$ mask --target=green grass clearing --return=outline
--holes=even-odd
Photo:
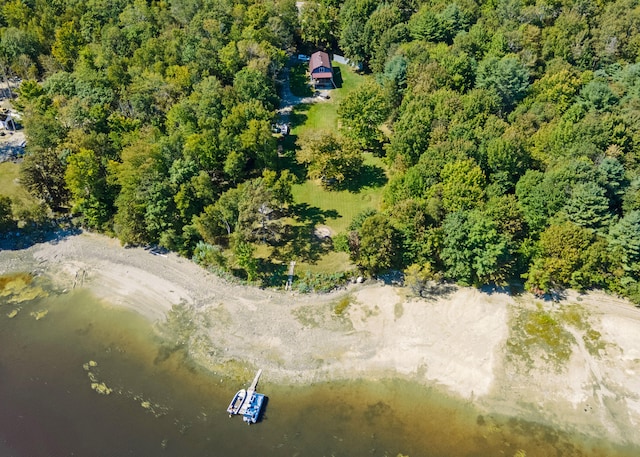
[[[379,209],[382,199],[382,190],[387,180],[385,162],[369,153],[364,154],[364,165],[361,175],[344,190],[326,190],[319,182],[307,180],[304,168],[295,161],[296,141],[300,133],[310,129],[323,129],[338,131],[338,103],[351,91],[362,83],[366,77],[355,73],[350,67],[334,63],[335,79],[339,88],[327,90],[330,99],[318,99],[316,103],[297,105],[289,119],[292,128],[291,134],[282,141],[281,167],[292,170],[301,182],[292,188],[296,217],[282,221],[287,227],[289,241],[272,249],[259,245],[255,253],[256,257],[272,265],[275,277],[282,280],[282,273],[276,271],[287,265],[290,259],[297,262],[295,270],[296,280],[312,287],[332,281],[324,276],[352,270],[354,266],[346,253],[332,251],[330,242],[323,242],[314,235],[314,229],[321,225],[329,226],[332,236],[346,231],[355,216],[368,209]],[[306,72],[307,64],[298,64],[290,68],[291,93],[298,96],[311,95]]]
[[[350,67],[340,64],[334,62],[333,65],[335,77],[338,87],[327,91],[331,98],[328,100],[320,100],[316,103],[296,106],[294,110],[292,130],[292,135],[298,135],[303,131],[307,129],[326,129],[335,131],[338,127],[338,118],[337,111],[339,103],[347,94],[363,83],[368,76],[357,75]]]
[[[5,162],[0,164],[0,194],[11,198],[14,204],[14,205],[23,207],[35,205],[37,204],[37,200],[29,194],[27,190],[19,183],[20,171],[20,165],[12,162]]]
[[[355,267],[351,262],[347,253],[343,252],[336,252],[332,251],[327,253],[322,256],[315,263],[303,262],[298,262],[296,266],[296,274],[304,275],[304,272],[308,271],[313,274],[329,272],[348,271]]]
[[[296,203],[302,203],[320,209],[325,217],[323,224],[329,226],[332,230],[334,235],[346,231],[354,217],[368,209],[379,209],[382,199],[383,182],[379,181],[379,175],[386,173],[386,167],[382,159],[367,153],[365,157],[365,173],[360,181],[362,185],[357,192],[346,190],[327,190],[317,181],[308,180],[301,184],[293,186],[293,195]],[[367,173],[376,173],[376,182],[372,185],[368,185]]]
[[[10,198],[12,202],[12,209],[13,217],[18,223],[18,227],[23,227],[27,221],[40,221],[47,217],[47,212],[44,206],[25,189],[20,182],[20,165],[12,162],[0,163],[0,194]]]

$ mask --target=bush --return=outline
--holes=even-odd
[[[306,271],[303,277],[296,282],[296,288],[300,293],[321,292],[328,292],[344,285],[347,280],[347,272],[327,273],[313,273]]]
[[[2,195],[0,195],[0,230],[6,230],[13,225],[13,216],[11,206],[12,203],[10,198]]]
[[[340,233],[333,238],[333,247],[335,251],[339,252],[343,252],[350,253],[349,240],[347,234],[343,233]]]
[[[193,257],[193,261],[197,264],[205,268],[219,267],[223,269],[226,268],[226,259],[220,246],[215,246],[201,241],[196,246]]]

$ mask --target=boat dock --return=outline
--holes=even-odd
[[[251,400],[253,395],[255,395],[255,391],[257,387],[258,382],[261,375],[262,371],[263,370],[259,369],[251,385],[247,390],[246,395],[246,400],[240,408],[238,413],[244,416],[247,412],[251,404]]]
[[[243,416],[243,420],[248,424],[256,423],[259,418],[266,401],[265,402],[266,395],[256,392],[257,385],[263,370],[259,369],[250,386],[247,390],[241,389],[233,398],[227,410],[230,416],[238,414]]]

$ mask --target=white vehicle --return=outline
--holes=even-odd
[[[299,54],[297,59],[303,62],[308,62],[310,59],[310,57],[306,55],[302,54]]]

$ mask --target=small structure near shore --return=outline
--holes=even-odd
[[[17,130],[15,121],[11,113],[7,110],[2,110],[0,113],[0,126],[5,130],[12,131],[12,132]]]
[[[234,415],[243,415],[243,421],[250,425],[250,424],[254,424],[259,420],[266,402],[266,395],[256,392],[256,388],[262,372],[260,368],[257,373],[251,385],[247,390],[242,389],[237,392],[233,398],[227,409],[230,417]]]

